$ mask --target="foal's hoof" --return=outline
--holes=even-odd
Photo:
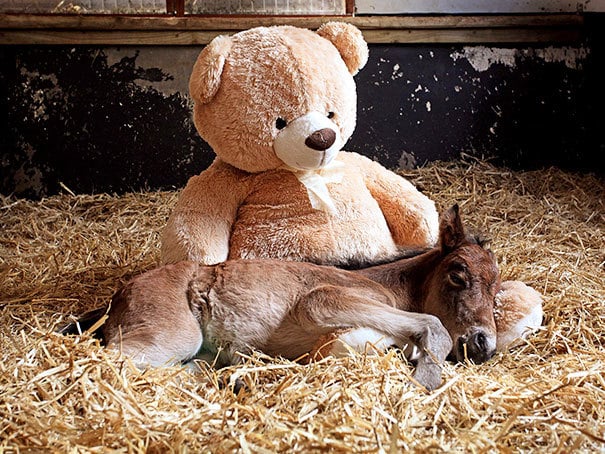
[[[419,362],[413,375],[414,380],[419,384],[426,388],[429,391],[436,389],[442,384],[441,371],[441,367],[434,363],[425,363]]]
[[[247,389],[247,387],[242,379],[238,377],[234,379],[229,376],[223,375],[219,377],[218,385],[219,383],[219,389],[230,389],[234,395],[238,395],[243,389]]]

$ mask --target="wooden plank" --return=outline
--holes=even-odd
[[[498,1],[482,0],[408,0],[404,1],[398,0],[356,0],[357,14],[495,14],[523,14],[527,13],[566,12],[588,11],[605,12],[605,0],[518,0],[502,0]]]
[[[0,43],[12,45],[117,45],[204,45],[220,34],[229,34],[234,32],[229,30],[197,31],[192,32],[176,31],[93,31],[29,30],[2,30],[0,34]],[[576,42],[581,38],[580,31],[574,30],[543,28],[530,30],[525,28],[513,28],[509,29],[433,29],[363,30],[364,38],[370,43],[531,43],[553,43]]]
[[[346,0],[345,7],[346,13],[351,15],[355,13],[355,0]]]
[[[172,0],[175,2],[175,6],[174,13],[178,16],[184,16],[185,12],[185,0]]]
[[[292,25],[308,28],[316,28],[326,21],[335,20],[347,21],[362,29],[441,28],[470,28],[475,27],[488,28],[564,26],[577,26],[583,23],[583,16],[578,14],[507,15],[479,16],[474,15],[422,16],[367,16],[363,17],[329,16],[225,16],[208,17],[198,16],[193,17],[155,16],[120,16],[98,15],[94,16],[78,15],[22,15],[0,14],[0,29],[67,29],[90,30],[228,30],[237,31],[257,26],[284,25]]]
[[[230,31],[197,31],[193,32],[175,31],[77,31],[52,30],[0,30],[0,44],[17,45],[134,45],[142,46],[149,45],[203,45],[208,43],[215,37],[221,34],[234,33]]]
[[[176,0],[166,0],[166,13],[169,14],[175,14],[177,10]]]
[[[515,29],[437,29],[431,30],[427,29],[391,30],[364,30],[363,34],[367,42],[377,44],[391,44],[395,43],[410,44],[430,43],[447,44],[464,43],[468,44],[517,43],[571,43],[578,42],[581,38],[581,33],[576,30],[556,30],[548,28],[534,29],[529,30],[525,28]]]
[[[524,42],[567,42],[580,40],[584,18],[580,15],[462,16],[429,16],[317,17],[279,17],[275,16],[241,17],[226,16],[220,17],[132,16],[87,16],[11,15],[0,15],[0,44],[68,44],[123,45],[188,45],[205,44],[219,34],[228,34],[261,25],[287,24],[314,29],[329,20],[342,20],[352,23],[360,28],[369,43],[397,43]]]

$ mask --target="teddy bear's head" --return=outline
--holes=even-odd
[[[197,130],[223,161],[247,172],[258,172],[285,166],[295,170],[315,170],[326,166],[335,156],[352,134],[356,120],[356,89],[353,77],[366,63],[368,55],[367,45],[358,29],[349,24],[332,22],[322,25],[317,32],[289,26],[259,27],[228,36],[218,36],[201,52],[194,66],[190,80],[190,92],[194,102],[194,120]]]

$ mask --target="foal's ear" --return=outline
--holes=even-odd
[[[440,232],[439,236],[441,248],[445,251],[448,252],[461,245],[465,241],[466,236],[459,212],[459,206],[456,204],[442,214],[440,225]]]

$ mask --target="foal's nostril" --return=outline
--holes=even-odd
[[[458,359],[463,360],[467,359],[476,364],[479,364],[489,360],[495,353],[495,348],[491,347],[488,336],[483,331],[477,331],[475,333],[459,338],[458,343]]]
[[[326,128],[313,132],[305,141],[305,145],[312,149],[320,151],[326,150],[331,147],[334,143],[336,139],[336,135],[335,131],[329,128]]]
[[[487,350],[487,339],[484,333],[480,332],[478,332],[472,337],[471,341],[473,345],[474,348],[478,351],[483,351]]]

